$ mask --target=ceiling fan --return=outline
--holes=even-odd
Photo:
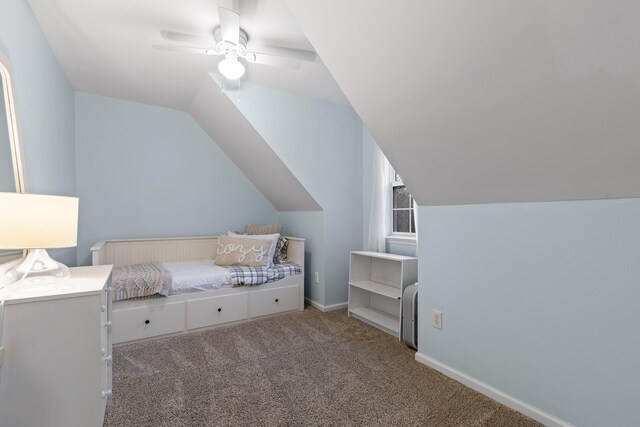
[[[202,47],[178,45],[152,45],[156,49],[161,50],[202,54],[209,55],[222,55],[226,57],[218,63],[218,68],[221,74],[228,79],[233,80],[241,79],[245,72],[245,66],[238,60],[242,58],[251,63],[299,70],[302,60],[311,61],[315,60],[315,52],[282,47],[272,47],[268,50],[276,53],[260,53],[247,50],[248,35],[240,26],[240,15],[233,10],[219,6],[218,11],[220,23],[213,31],[215,45],[211,47]],[[165,40],[194,44],[202,44],[210,41],[194,35],[170,31],[162,30],[161,35]]]

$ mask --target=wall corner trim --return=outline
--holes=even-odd
[[[535,420],[549,427],[574,427],[573,425],[527,403],[520,400],[477,379],[455,369],[420,352],[416,352],[415,357],[416,361],[436,370],[445,375],[498,402]]]
[[[327,312],[341,309],[347,307],[348,303],[346,302],[329,305],[326,306],[322,305],[315,301],[305,297],[305,302],[309,304],[315,308],[323,312]]]

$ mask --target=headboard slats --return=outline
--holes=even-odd
[[[213,259],[217,245],[218,236],[205,236],[203,237],[164,238],[109,240],[98,242],[91,248],[93,265],[99,265],[112,264],[116,267],[150,262],[164,262],[206,259]],[[289,261],[298,263],[304,267],[304,239],[288,237],[289,243],[287,254]]]
[[[112,264],[116,266],[121,266],[151,262],[163,262],[180,261],[213,258],[217,244],[217,237],[205,237],[207,238],[155,239],[115,240],[108,240],[100,250],[94,252],[94,265],[98,262],[102,264]]]

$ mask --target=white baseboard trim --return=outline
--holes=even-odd
[[[325,306],[320,304],[317,302],[305,297],[305,301],[315,308],[323,312],[327,312],[336,310],[341,309],[347,307],[348,303],[346,302],[335,304]]]
[[[428,366],[457,381],[482,394],[547,426],[554,427],[574,427],[573,425],[520,400],[477,379],[444,364],[426,355],[416,352],[415,359],[419,362]]]

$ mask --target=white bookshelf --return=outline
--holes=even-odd
[[[406,256],[366,251],[352,251],[350,257],[348,315],[359,319],[388,333],[401,338],[402,305],[401,300],[405,288],[417,281],[417,258]]]

